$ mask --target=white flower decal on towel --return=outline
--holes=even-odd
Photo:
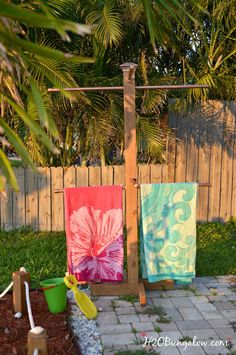
[[[122,213],[122,209],[113,209],[109,210],[104,213],[100,210],[95,209],[92,207],[82,207],[72,213],[70,217],[70,228],[72,235],[69,244],[71,263],[71,268],[70,272],[76,274],[79,280],[89,281],[100,280],[121,281],[123,273],[123,234]]]

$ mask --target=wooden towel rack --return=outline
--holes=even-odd
[[[128,62],[120,66],[123,73],[123,86],[119,86],[75,88],[65,88],[61,89],[55,88],[48,89],[49,92],[68,91],[95,91],[118,90],[122,90],[124,95],[124,119],[125,141],[125,171],[126,209],[127,248],[127,281],[112,283],[91,283],[91,289],[92,295],[108,295],[115,296],[133,294],[139,296],[141,306],[146,304],[146,298],[145,289],[172,289],[174,284],[172,279],[154,283],[148,283],[147,281],[139,279],[138,260],[138,214],[137,210],[138,206],[137,194],[137,190],[140,186],[137,182],[137,159],[136,136],[136,122],[135,97],[136,90],[145,90],[149,89],[158,90],[168,90],[183,89],[208,88],[208,85],[175,85],[153,86],[135,86],[135,72],[137,68],[137,64]],[[206,187],[211,185],[208,183],[199,183],[199,187]],[[55,189],[54,193],[61,193],[64,189]]]

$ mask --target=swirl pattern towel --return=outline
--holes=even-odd
[[[124,256],[123,239],[122,192],[122,186],[101,186],[97,187],[64,188],[66,225],[67,252],[68,270],[70,274],[74,274],[78,281],[122,281],[123,277],[123,260]]]
[[[149,184],[141,185],[141,220],[140,233],[142,274],[143,278],[147,278],[149,282],[153,282],[170,279],[174,280],[178,283],[190,283],[195,276],[196,242],[196,205],[197,183],[164,183],[162,184]]]

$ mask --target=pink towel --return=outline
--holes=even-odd
[[[123,238],[122,203],[122,186],[100,186],[98,187],[64,188],[66,226],[67,250],[68,268],[69,273],[74,274],[78,281],[123,281],[123,261],[124,257]]]

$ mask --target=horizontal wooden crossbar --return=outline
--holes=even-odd
[[[142,282],[140,282],[136,284],[129,284],[126,280],[125,282],[115,283],[111,282],[107,283],[94,283],[90,285],[91,289],[91,292],[92,296],[120,296],[131,295],[135,295],[139,296],[139,298],[140,304],[144,306],[146,303],[146,295],[144,286]]]
[[[165,280],[157,282],[151,283],[150,283],[146,280],[142,280],[144,287],[147,290],[170,290],[174,288],[174,281],[172,280]]]
[[[168,290],[173,289],[174,285],[174,280],[165,280],[158,282],[150,283],[146,280],[140,280],[139,284],[130,284],[126,281],[117,283],[92,283],[90,284],[92,296],[114,296],[135,295],[139,296],[141,306],[146,304],[146,294],[145,290]]]
[[[50,88],[49,87],[48,92],[52,92],[69,91],[88,91],[86,92],[93,91],[101,91],[118,90],[122,90],[124,89],[123,86],[106,86],[102,87],[85,87],[67,88],[60,89],[56,88]]]
[[[136,86],[136,89],[141,90],[145,90],[149,89],[154,90],[168,90],[185,89],[192,89],[203,88],[207,88],[210,86],[202,84],[201,85],[195,84],[197,85],[163,85],[145,86]]]
[[[139,289],[138,284],[128,284],[128,282],[121,282],[117,283],[113,282],[108,282],[106,283],[92,283],[90,286],[92,295],[97,296],[103,296],[108,295],[112,296],[125,295],[139,295]]]
[[[199,183],[198,186],[201,187],[211,187],[211,184],[209,183]],[[60,188],[62,189],[54,189],[54,193],[63,193],[64,189]],[[140,185],[135,183],[134,181],[135,187],[139,189],[140,187]],[[123,186],[123,189],[125,189],[125,186]]]
[[[98,91],[120,91],[124,90],[124,86],[101,86],[99,87],[85,87],[65,88],[61,89],[55,88],[49,88],[48,91],[49,92],[74,91],[81,91],[85,92]],[[166,90],[187,89],[207,88],[210,86],[206,85],[201,85],[195,84],[197,85],[165,85],[145,86],[135,86],[135,89],[140,90],[150,90],[148,89],[155,90]]]

